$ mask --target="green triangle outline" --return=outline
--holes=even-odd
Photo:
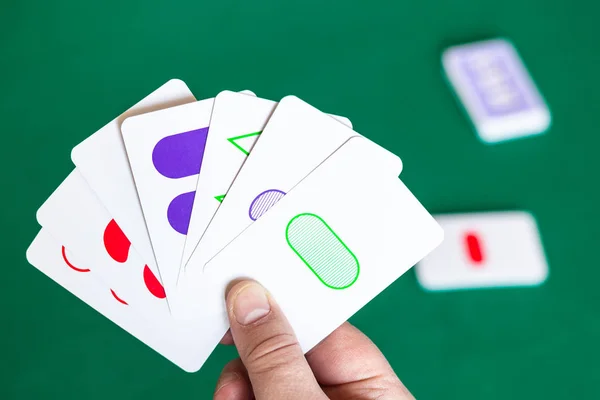
[[[215,199],[221,203],[222,203],[223,200],[226,195],[224,194],[222,195],[214,196]]]
[[[249,137],[261,135],[262,131],[257,131],[259,132],[255,132],[248,134],[242,135],[229,138],[227,140],[246,155],[247,157],[250,153],[247,151],[235,142],[237,140]]]

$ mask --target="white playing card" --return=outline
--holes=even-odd
[[[60,242],[75,254],[109,286],[122,296],[126,297],[128,302],[147,315],[169,315],[168,305],[165,300],[165,293],[159,280],[131,246],[130,241],[99,201],[78,170],[74,170],[44,203],[37,212],[38,222]]]
[[[440,243],[444,234],[435,221],[397,177],[401,167],[400,159],[363,137],[354,137],[327,159],[259,220],[250,226],[206,265],[206,269],[188,267],[178,288],[188,307],[189,316],[193,316],[203,307],[200,286],[204,280],[223,289],[232,279],[242,277],[253,278],[265,285],[280,305],[290,322],[304,351],[311,348],[389,285]],[[226,311],[221,303],[222,319]]]
[[[210,124],[210,132],[207,138],[201,170],[198,176],[196,193],[182,258],[182,265],[186,264],[201,238],[243,164],[278,103],[272,101],[229,91],[225,91],[216,96],[212,112]],[[346,126],[352,127],[351,123],[346,117],[332,116]]]
[[[441,215],[435,217],[444,230],[446,239],[442,245],[418,264],[416,271],[420,285],[429,290],[447,290],[473,288],[539,285],[547,278],[548,268],[536,223],[532,215],[526,212],[508,211],[510,212],[497,212]]]
[[[27,260],[43,273],[110,320],[181,368],[189,372],[197,371],[208,357],[216,344],[215,338],[222,334],[227,328],[222,325],[222,318],[204,316],[208,311],[199,314],[193,323],[185,324],[168,320],[162,321],[158,318],[148,319],[144,318],[133,305],[127,303],[129,299],[121,296],[109,286],[104,285],[87,266],[52,237],[46,230],[42,228],[27,251]]]
[[[169,81],[82,142],[73,149],[71,155],[73,162],[108,211],[113,217],[152,272],[158,276],[159,272],[156,264],[153,250],[140,204],[120,130],[120,126],[123,120],[127,117],[196,101],[194,97],[184,82],[174,79]]]
[[[207,228],[188,263],[186,268],[203,268],[206,262],[225,246],[237,235],[263,214],[295,185],[351,137],[359,134],[294,96],[288,96],[281,100],[251,152]]]
[[[129,118],[124,121],[121,128],[123,138],[146,222],[163,283],[168,296],[173,292],[176,285],[182,254],[194,199],[198,173],[202,164],[204,150],[214,99],[208,99]]]

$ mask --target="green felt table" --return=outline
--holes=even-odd
[[[212,97],[220,91],[251,89],[263,98],[277,99],[293,93],[324,110],[349,117],[358,131],[401,156],[405,165],[401,178],[431,212],[531,209],[538,220],[551,270],[549,279],[542,287],[433,293],[421,290],[411,270],[351,319],[378,344],[408,388],[420,399],[525,399],[600,398],[600,305],[598,247],[600,214],[598,117],[600,113],[600,6],[562,0],[452,1],[385,1],[351,2],[314,0],[294,1],[145,1],[1,0],[0,5],[0,205],[2,268],[0,351],[0,399],[204,399],[210,397],[222,365],[235,356],[234,349],[219,347],[199,373],[187,375],[51,281],[25,261],[25,250],[38,230],[35,211],[71,169],[70,152],[72,147],[170,78],[182,78],[198,98]],[[509,37],[515,43],[552,109],[553,124],[547,135],[490,146],[480,143],[441,75],[440,52],[448,45],[497,36]]]

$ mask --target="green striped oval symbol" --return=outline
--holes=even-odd
[[[359,262],[354,254],[322,218],[315,214],[309,213],[304,213],[294,216],[288,223],[286,230],[286,239],[289,246],[303,262],[317,277],[326,286],[333,289],[345,289],[354,284],[358,278],[360,269]]]

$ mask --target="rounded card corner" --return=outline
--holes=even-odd
[[[228,97],[232,95],[234,95],[245,94],[241,92],[234,92],[230,90],[224,90],[220,92],[215,96],[215,101],[224,97]]]
[[[188,85],[181,79],[179,78],[172,78],[168,81],[167,81],[165,85],[175,86],[175,85],[184,87],[184,88],[189,90],[189,89]]]
[[[297,96],[293,95],[287,95],[281,99],[279,103],[290,102],[296,102],[301,101]]]
[[[78,151],[79,145],[77,145],[71,149],[70,156],[71,159],[74,164],[77,164],[79,149]]]
[[[119,129],[121,130],[121,135],[123,135],[124,137],[125,133],[124,130],[128,130],[129,129],[129,125],[133,123],[132,120],[133,120],[137,117],[135,116],[131,116],[126,118],[120,123],[120,125]]]

